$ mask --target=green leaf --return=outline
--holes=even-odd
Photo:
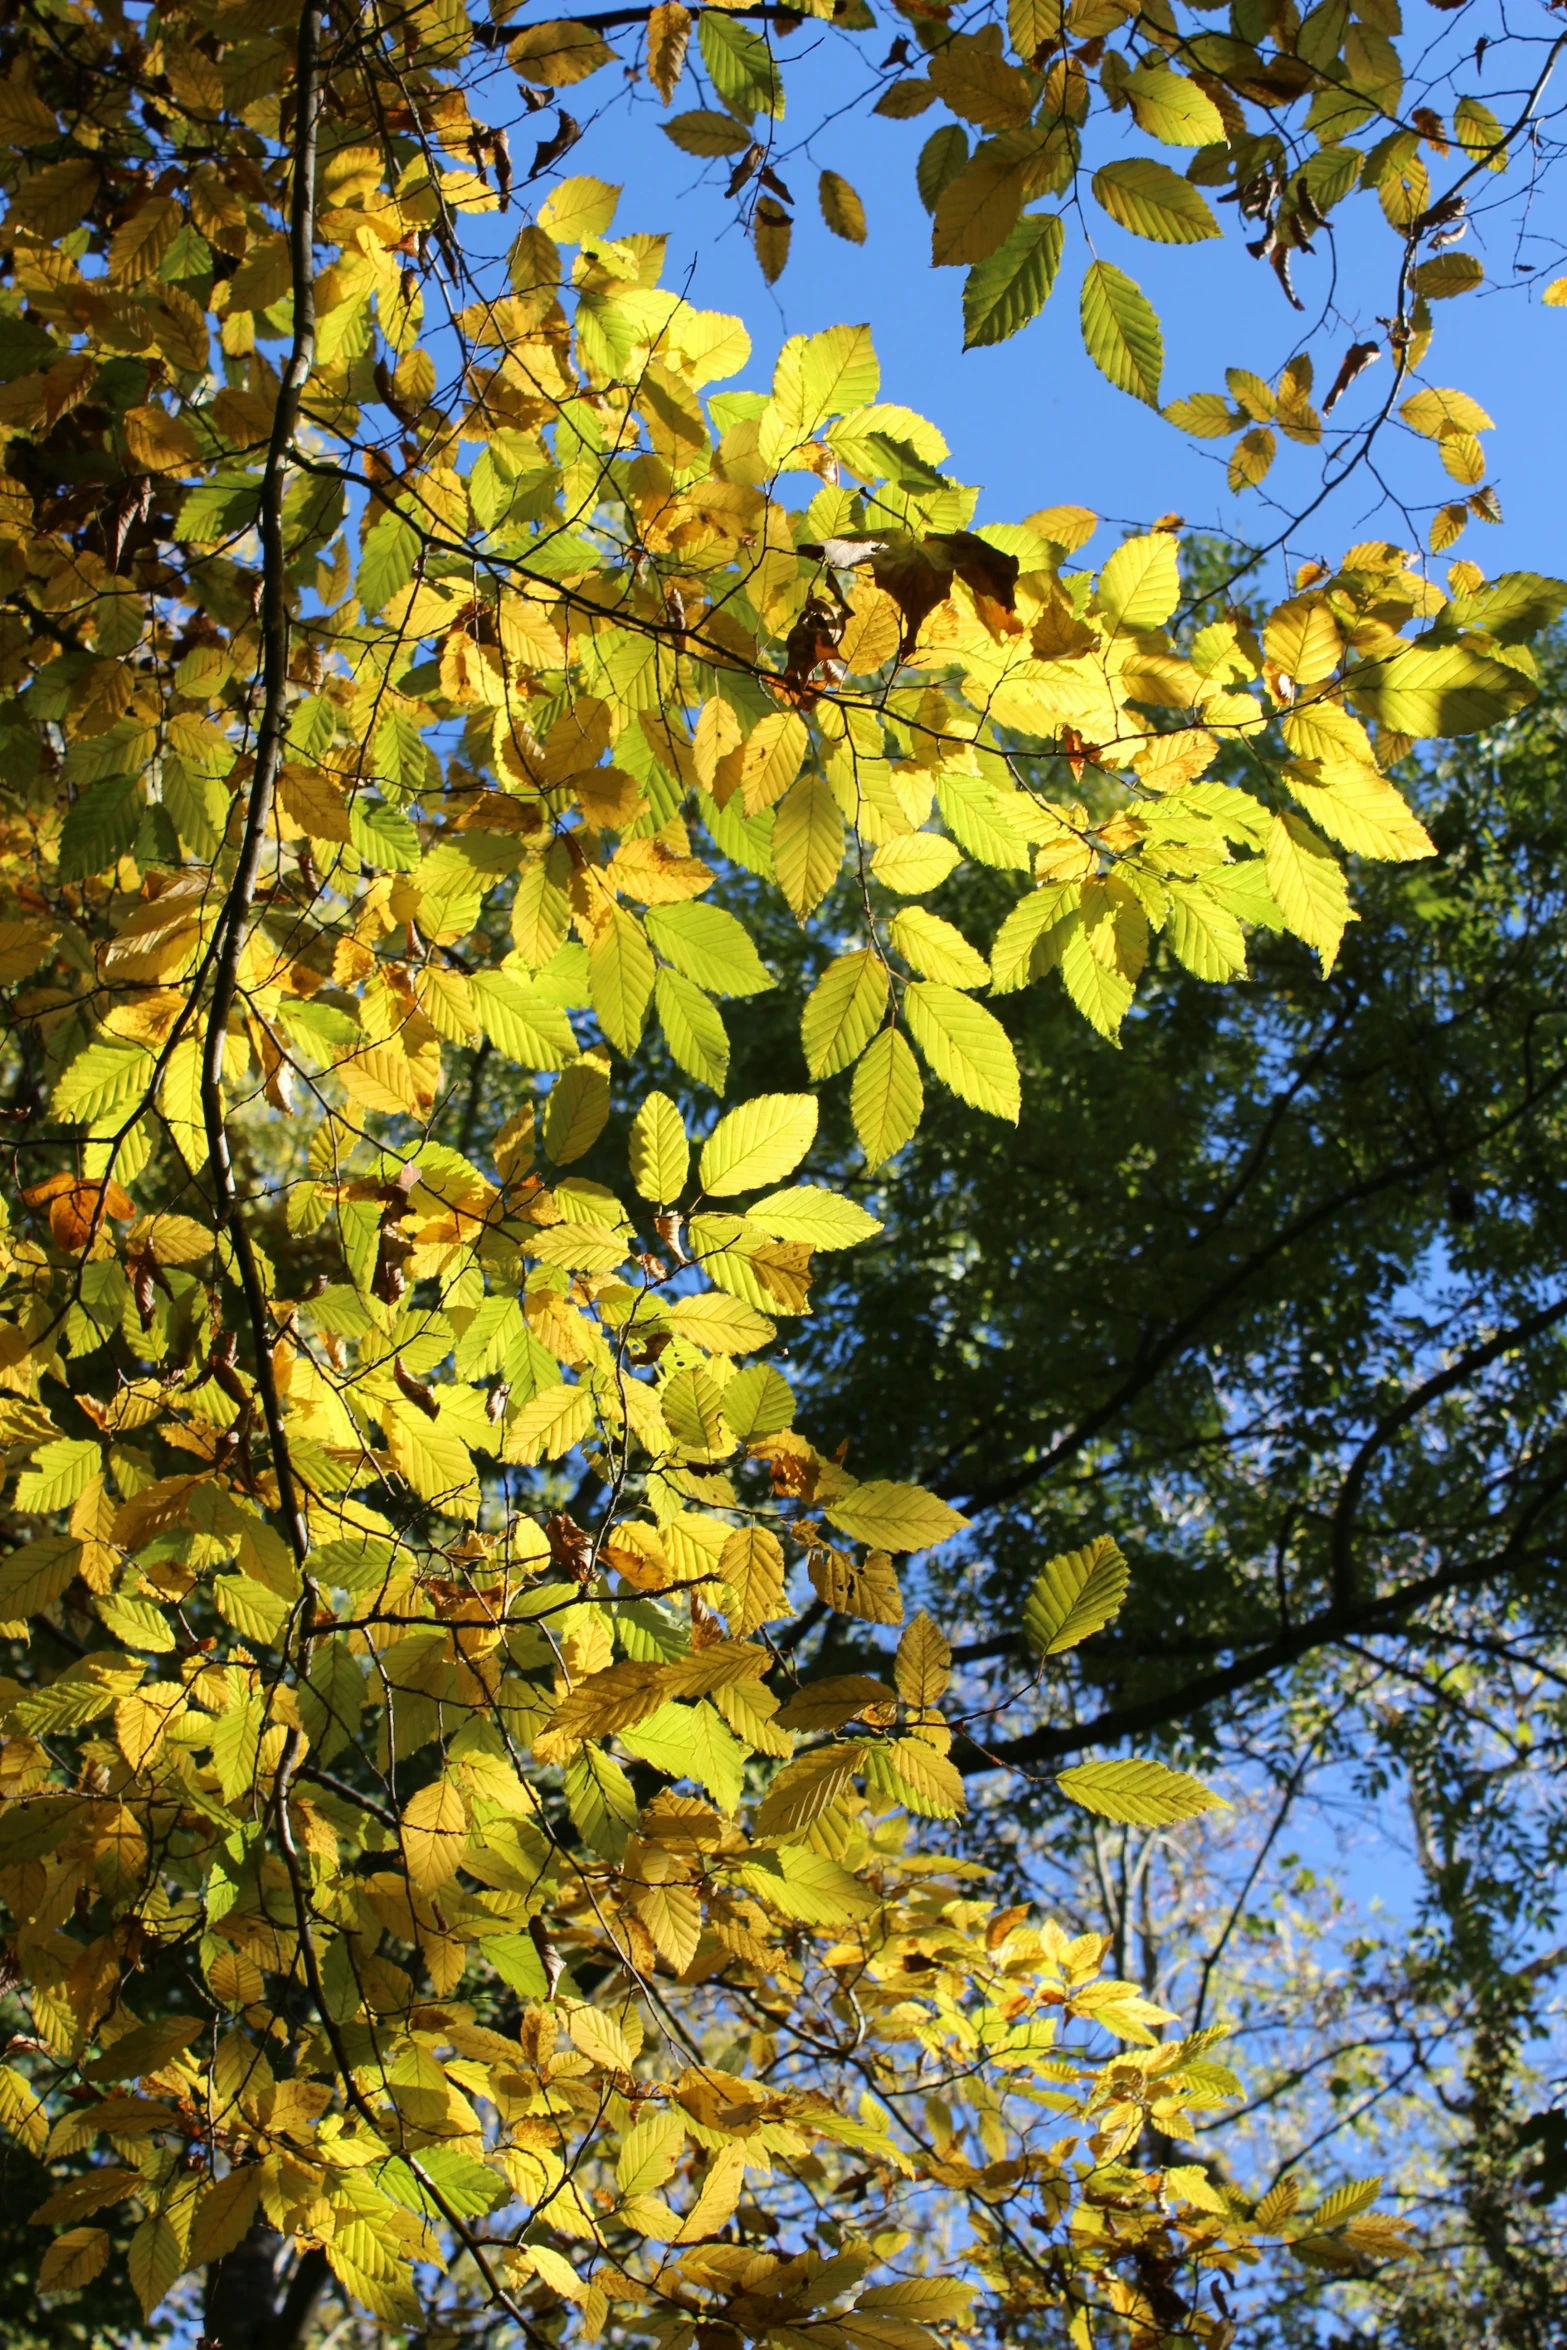
[[[689,1170],[689,1142],[679,1109],[667,1095],[656,1091],[647,1097],[633,1119],[630,1136],[630,1162],[633,1180],[640,1195],[661,1206],[675,1202],[684,1188]]]
[[[26,1543],[0,1563],[0,1621],[22,1621],[48,1607],[63,1594],[77,1574],[81,1553],[80,1543],[70,1537],[48,1536]],[[99,1466],[99,1447],[92,1443],[88,1474],[76,1490],[83,1490]],[[22,1502],[18,1493],[17,1508],[41,1506]],[[66,1507],[64,1502],[41,1505],[45,1507]],[[43,1475],[42,1455],[35,1473]],[[72,1481],[68,1474],[58,1480],[63,1484]],[[60,1440],[67,1445],[83,1440]]]
[[[1476,732],[1495,724],[1534,697],[1537,690],[1527,676],[1499,661],[1463,645],[1428,646],[1412,645],[1387,660],[1362,662],[1351,669],[1346,680],[1346,697],[1354,709],[1390,729],[1419,738]]]
[[[1015,1123],[1020,1113],[1020,1090],[1016,1058],[1009,1038],[993,1014],[950,985],[921,980],[910,985],[904,997],[904,1014],[913,1037],[934,1074],[955,1093],[975,1107]]]
[[[379,612],[392,596],[411,581],[420,546],[419,535],[413,525],[392,511],[382,512],[365,537],[356,582],[356,591],[367,618]]]
[[[1169,167],[1151,158],[1134,157],[1115,160],[1095,173],[1092,184],[1095,197],[1112,219],[1134,235],[1165,244],[1190,244],[1222,236],[1220,225],[1199,190]]]
[[[139,778],[132,774],[106,775],[81,792],[66,812],[59,839],[59,876],[62,881],[83,879],[103,872],[129,851],[135,840],[146,799]]]
[[[1081,301],[1083,341],[1091,359],[1113,385],[1157,408],[1163,363],[1162,336],[1156,314],[1135,282],[1111,264],[1096,259],[1085,273]]]
[[[913,1053],[903,1035],[888,1028],[873,1040],[856,1067],[851,1095],[851,1117],[869,1166],[878,1167],[900,1150],[918,1128],[924,1107],[923,1085]]]
[[[81,1495],[99,1473],[104,1458],[98,1440],[61,1438],[44,1445],[35,1453],[32,1465],[21,1473],[15,1490],[14,1507],[25,1513],[46,1513],[66,1508]],[[6,1614],[29,1613],[31,1609],[6,1609]]]
[[[545,1109],[543,1133],[547,1154],[559,1165],[570,1164],[590,1151],[607,1123],[610,1105],[610,1084],[608,1072],[597,1059],[587,1058],[565,1069],[550,1092]]]
[[[1118,1823],[1149,1826],[1172,1824],[1216,1808],[1230,1809],[1227,1803],[1195,1777],[1152,1760],[1127,1759],[1078,1765],[1057,1774],[1056,1784],[1069,1799],[1088,1810]]]
[[[626,907],[615,904],[600,923],[589,944],[589,977],[593,1009],[606,1036],[617,1049],[628,1056],[637,1051],[655,978],[654,957],[641,923]]]
[[[781,119],[785,106],[783,84],[766,39],[719,10],[703,10],[699,24],[699,40],[703,62],[717,95],[739,120],[748,123],[757,111]]]
[[[502,1055],[522,1067],[542,1071],[557,1070],[576,1057],[576,1041],[564,1009],[505,971],[479,971],[469,980],[476,1012],[485,1035]]]
[[[410,872],[420,867],[422,853],[418,835],[410,819],[384,802],[357,796],[349,806],[350,838],[365,862],[390,871]]]
[[[741,152],[749,144],[749,130],[732,116],[708,110],[691,110],[660,124],[665,135],[683,152],[699,157],[716,157]]]
[[[1059,216],[1024,214],[992,255],[972,265],[965,283],[963,301],[965,349],[979,347],[1008,340],[1041,311],[1053,288],[1064,247],[1064,226]]]
[[[740,997],[765,992],[777,985],[741,921],[721,907],[694,900],[670,906],[648,908],[645,920],[647,933],[656,949],[685,976],[714,995]]]
[[[1117,1614],[1125,1598],[1129,1577],[1127,1562],[1112,1538],[1101,1536],[1084,1548],[1052,1558],[1036,1580],[1023,1609],[1024,1635],[1039,1653],[1046,1656],[1062,1653],[1101,1628]]]
[[[801,1020],[802,1043],[810,1076],[814,1081],[833,1075],[850,1066],[862,1051],[884,1016],[890,988],[886,966],[878,955],[867,949],[835,959],[809,996]]]
[[[563,1784],[567,1807],[574,1825],[590,1848],[607,1859],[618,1860],[624,1852],[628,1831],[638,1818],[638,1798],[622,1766],[596,1746],[587,1745],[564,1767]]]
[[[54,1087],[50,1105],[57,1117],[91,1127],[123,1110],[150,1083],[155,1057],[146,1047],[127,1040],[105,1039],[86,1048],[69,1063]]]
[[[722,1095],[728,1072],[730,1045],[722,1015],[709,996],[687,976],[666,967],[656,971],[655,1000],[662,1030],[673,1060],[688,1075]]]
[[[783,1181],[807,1154],[815,1138],[819,1110],[814,1096],[773,1094],[755,1097],[721,1119],[702,1148],[699,1171],[703,1191],[714,1197],[727,1197]]]

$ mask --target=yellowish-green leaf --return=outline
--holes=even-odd
[[[1042,310],[1054,287],[1064,246],[1064,224],[1057,214],[1024,214],[991,253],[970,267],[963,298],[965,348],[983,347],[1011,338]]]
[[[796,1168],[815,1140],[819,1109],[814,1096],[773,1094],[758,1096],[722,1118],[703,1146],[699,1170],[702,1189],[713,1197],[727,1197],[780,1182]]]
[[[549,1155],[558,1164],[568,1164],[587,1154],[607,1124],[610,1102],[609,1071],[590,1055],[563,1072],[549,1094],[544,1117],[544,1142]]]
[[[1108,262],[1094,260],[1085,274],[1081,299],[1081,319],[1084,344],[1091,359],[1112,384],[1157,409],[1163,364],[1163,343],[1157,315],[1135,282]]]
[[[901,1149],[917,1129],[923,1110],[923,1086],[912,1050],[899,1031],[887,1029],[874,1038],[856,1067],[851,1094],[851,1115],[860,1144],[871,1167],[879,1166]]]
[[[911,1033],[934,1074],[961,1098],[992,1115],[1016,1122],[1020,1111],[1020,1088],[1016,1058],[1009,1038],[993,1014],[951,986],[929,981],[911,983],[905,994],[904,1011]]]
[[[810,994],[802,1016],[801,1035],[809,1074],[815,1081],[839,1073],[857,1058],[876,1031],[885,1012],[889,989],[888,972],[880,956],[867,948],[835,959]]]
[[[888,931],[890,944],[925,977],[964,989],[985,985],[991,977],[989,965],[953,925],[921,908],[907,908],[894,917]]]
[[[1346,877],[1338,861],[1309,825],[1293,814],[1274,817],[1266,845],[1268,884],[1290,930],[1319,953],[1325,977],[1332,969],[1346,923],[1351,918]]]
[[[1078,1765],[1057,1774],[1056,1784],[1070,1800],[1103,1817],[1122,1824],[1153,1826],[1172,1824],[1213,1809],[1229,1807],[1224,1800],[1191,1775],[1152,1760],[1131,1759]]]
[[[831,232],[844,240],[862,245],[866,240],[867,226],[863,202],[850,182],[836,171],[825,169],[819,176],[819,202],[824,221]]]
[[[843,860],[845,841],[843,822],[829,783],[821,776],[807,772],[793,783],[778,807],[772,846],[774,867],[779,885],[796,918],[803,924],[828,892],[837,876]]]
[[[1117,1614],[1125,1598],[1130,1572],[1114,1539],[1102,1535],[1083,1548],[1051,1558],[1035,1582],[1023,1609],[1023,1626],[1026,1637],[1039,1654],[1049,1656],[1066,1651],[1099,1630]]]
[[[1213,101],[1191,81],[1165,66],[1141,66],[1127,76],[1122,84],[1139,128],[1166,145],[1197,148],[1223,142],[1226,136],[1223,119]]]
[[[682,1117],[677,1105],[665,1094],[655,1091],[644,1100],[631,1125],[630,1158],[633,1181],[640,1195],[658,1205],[668,1205],[679,1199],[689,1172],[690,1147]]]
[[[1183,245],[1220,237],[1220,225],[1198,188],[1153,158],[1133,157],[1114,160],[1095,173],[1092,184],[1095,197],[1113,220],[1132,233],[1154,242]]]
[[[864,1483],[826,1505],[828,1521],[856,1539],[891,1552],[913,1552],[941,1544],[971,1523],[935,1495],[918,1486],[880,1480]]]

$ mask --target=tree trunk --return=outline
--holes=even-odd
[[[208,2270],[203,2341],[206,2350],[295,2350],[328,2274],[325,2254],[318,2249],[308,2250],[290,2265],[285,2255],[285,2240],[264,2223],[258,2223],[238,2246]]]

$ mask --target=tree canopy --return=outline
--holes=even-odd
[[[1074,558],[1096,518],[1060,506],[982,521],[913,408],[886,399],[863,326],[789,338],[766,391],[739,321],[661,286],[664,241],[618,219],[619,189],[556,169],[567,122],[540,143],[539,195],[499,239],[491,216],[518,200],[504,121],[606,68],[609,21],[533,24],[516,34],[450,0],[396,13],[180,4],[19,11],[0,34],[0,975],[14,1121],[0,1261],[0,1417],[7,1448],[0,1887],[8,1988],[26,2019],[0,2069],[0,2120],[50,2185],[47,2296],[98,2289],[125,2232],[125,2269],[144,2314],[205,2270],[209,2331],[278,2350],[330,2290],[388,2330],[926,2350],[933,2326],[1207,2343],[1234,2339],[1231,2292],[1261,2246],[1349,2267],[1398,2255],[1405,2235],[1365,2183],[1253,2193],[1192,2149],[1203,2120],[1240,2095],[1213,2030],[1106,1971],[1111,1945],[998,1898],[958,1822],[968,1775],[1043,1758],[1081,1818],[1157,1826],[1218,1803],[1199,1775],[1038,1721],[1062,1657],[1103,1634],[1128,1598],[1115,1506],[1036,1554],[1006,1629],[984,1628],[1009,1675],[971,1704],[967,1668],[899,1562],[970,1556],[975,1517],[1026,1499],[1039,1465],[976,1475],[962,1403],[920,1483],[776,1367],[781,1322],[804,1319],[818,1262],[905,1235],[854,1195],[922,1132],[927,1084],[1009,1131],[1034,1116],[1020,1072],[1027,989],[1061,978],[1081,1055],[1161,1032],[1168,960],[1197,982],[1215,1040],[1234,1034],[1215,988],[1289,942],[1299,1013],[1337,963],[1352,912],[1345,855],[1401,865],[1431,853],[1412,790],[1419,741],[1491,729],[1532,703],[1534,646],[1567,597],[1551,580],[1455,564],[1440,588],[1400,542],[1362,539],[1252,607],[1183,593],[1174,518]],[[1209,217],[1200,187],[1230,179],[1278,257],[1331,203],[1326,177],[1289,179],[1244,109],[1305,110],[1314,154],[1345,145],[1401,101],[1384,74],[1390,34],[1319,12],[1240,29],[1224,57],[1162,14],[961,30],[914,10],[926,104],[997,132],[974,156],[950,125],[923,188],[940,238],[979,193],[1008,272],[989,317],[1022,322],[1063,232],[1018,209],[1078,173],[1088,72],[1145,136],[1208,159],[1095,173],[1105,210],[1134,228]],[[782,266],[781,197],[750,127],[782,109],[778,10],[631,12],[647,75],[672,103],[694,26],[759,253]],[[1515,129],[1468,102],[1366,169],[1402,257],[1395,389],[1424,362],[1429,301],[1475,281],[1453,256],[1419,257]],[[1156,328],[1135,286],[1096,259],[1083,283],[1089,349],[1121,388],[1154,397]],[[1362,1507],[1380,1500],[1383,1447],[1350,1467],[1323,1596],[1334,1633],[1381,1625]],[[1251,1221],[1290,1213],[1269,1167],[1201,1268],[1165,1271],[1178,1334]],[[1464,395],[1421,383],[1403,403],[1451,473],[1479,485]],[[1103,1642],[1110,1741],[1172,1713]],[[1234,391],[1315,445],[1309,371]],[[788,1048],[741,1079],[751,999],[786,1003]],[[1465,158],[1434,212],[1413,146]],[[762,951],[785,915],[817,961]],[[823,1622],[875,1652],[836,1670]]]

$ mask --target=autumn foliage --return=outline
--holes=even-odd
[[[262,2223],[323,2253],[344,2299],[394,2329],[500,2310],[528,2335],[891,2350],[1049,2310],[1070,2339],[1229,2341],[1224,2283],[1280,2235],[1329,2264],[1397,2250],[1358,2186],[1307,2214],[1213,2179],[1180,2142],[1238,2089],[1212,2045],[1104,1971],[1105,1945],[1001,1907],[949,1833],[988,1733],[950,1704],[948,1642],[903,1600],[907,1563],[967,1526],[935,1493],[857,1475],[769,1357],[823,1256],[879,1233],[872,1175],[915,1131],[929,1081],[1002,1121],[1019,1109],[1005,997],[1054,977],[1107,1040],[1127,1018],[1155,941],[1204,979],[1238,976],[1254,926],[1292,932],[1331,965],[1351,906],[1340,854],[1419,858],[1430,846],[1388,773],[1417,738],[1489,725],[1531,694],[1528,643],[1562,601],[1553,582],[1456,568],[1444,595],[1389,541],[1307,568],[1272,611],[1187,622],[1174,534],[1157,528],[1076,569],[1095,517],[1069,505],[981,528],[934,425],[883,395],[869,332],[849,325],[786,343],[767,392],[742,388],[747,330],[660,286],[662,238],[617,226],[614,188],[567,176],[495,252],[510,155],[475,109],[497,44],[447,0],[402,15],[186,3],[131,24],[109,9],[40,8],[8,34],[0,390],[0,956],[15,1087],[0,1343],[7,1476],[0,1886],[24,2034],[0,2078],[0,2121],[52,2169],[40,2285],[71,2292],[105,2265],[110,2207],[131,2204],[130,2276],[147,2312]],[[775,1091],[731,1101],[724,1006],[775,985],[728,884],[768,886],[832,948]],[[1128,1572],[1110,1535],[1043,1568],[1019,1634],[1038,1657],[1065,1652],[1115,1614]],[[1062,1792],[1112,1819],[1175,1822],[1216,1800],[1186,1773],[1123,1757],[1063,1772]],[[811,1179],[820,1087],[847,1084],[871,1203]],[[1017,877],[998,935],[975,942],[928,903],[966,859]],[[553,89],[602,64],[598,32],[555,25],[513,39],[509,66]],[[738,123],[742,65],[762,36],[709,11],[701,47]],[[870,1672],[811,1674],[811,1634],[828,1614],[860,1627]],[[654,10],[647,71],[671,95],[691,20]],[[1035,102],[996,45],[985,104]],[[1142,67],[1134,107],[1198,86]],[[1249,791],[1213,772],[1236,744],[1252,755]],[[973,106],[960,52],[930,81]],[[1120,167],[1115,203],[1159,196]],[[848,182],[822,195],[854,233]]]

